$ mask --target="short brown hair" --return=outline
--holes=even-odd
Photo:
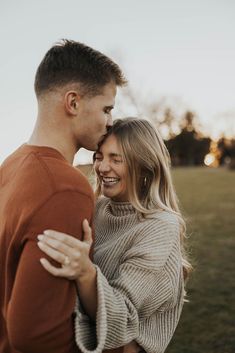
[[[34,85],[36,96],[38,97],[43,93],[65,85],[69,83],[78,83],[81,91],[81,95],[87,95],[93,96],[99,94],[103,87],[108,83],[113,82],[118,86],[123,86],[127,82],[119,66],[109,58],[103,54],[82,43],[70,40],[64,39],[57,43],[46,53],[37,70]]]

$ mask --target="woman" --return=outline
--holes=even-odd
[[[104,195],[98,198],[96,206],[95,225],[96,238],[94,248],[94,265],[88,257],[91,244],[90,228],[84,221],[85,238],[83,242],[58,232],[48,231],[40,239],[39,246],[47,254],[62,264],[62,268],[54,268],[46,259],[42,260],[42,265],[54,275],[76,279],[81,304],[77,310],[76,327],[76,339],[79,347],[84,353],[95,348],[91,343],[91,335],[95,336],[95,330],[100,340],[95,352],[125,346],[123,352],[144,351],[148,353],[160,353],[164,352],[176,328],[181,312],[184,300],[184,281],[190,269],[190,265],[185,257],[183,244],[185,225],[179,210],[170,174],[168,152],[159,134],[148,121],[131,118],[116,120],[94,156],[94,165],[98,180],[97,196]],[[96,319],[96,325],[88,317]],[[81,312],[83,306],[85,313]]]

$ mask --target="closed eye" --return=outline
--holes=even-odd
[[[96,161],[102,161],[103,157],[101,154],[97,153],[95,153],[93,157],[93,160]]]
[[[123,160],[119,160],[115,159],[113,160],[115,164],[118,164],[123,162]]]
[[[109,106],[104,108],[104,113],[106,114],[110,114],[113,108],[113,106]]]

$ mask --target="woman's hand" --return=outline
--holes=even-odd
[[[50,257],[62,265],[60,268],[53,266],[46,258],[41,258],[40,261],[43,267],[54,276],[63,277],[72,280],[76,280],[77,287],[80,299],[86,312],[90,317],[91,319],[95,320],[97,308],[97,296],[96,273],[96,269],[89,257],[89,254],[92,243],[92,232],[87,220],[83,220],[83,233],[84,231],[83,242],[69,235],[51,230],[44,231],[44,234],[38,235],[39,242],[38,243],[39,248]]]
[[[83,242],[69,235],[55,231],[51,230],[47,230],[42,234],[38,235],[38,245],[41,250],[50,257],[62,265],[59,268],[54,266],[45,258],[41,258],[40,261],[43,267],[54,276],[63,277],[71,280],[75,279],[79,281],[80,278],[89,274],[92,267],[94,272],[94,267],[89,257],[89,254],[92,243],[92,233],[91,229],[87,220],[83,220],[83,229],[84,233]]]

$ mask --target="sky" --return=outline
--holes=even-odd
[[[36,120],[37,112],[37,104],[33,89],[34,78],[37,67],[48,49],[62,37],[83,42],[113,58],[122,68],[136,97],[141,101],[157,101],[163,97],[168,97],[179,102],[196,113],[206,133],[216,138],[223,133],[235,137],[235,53],[235,0],[147,0],[143,1],[131,0],[120,0],[116,1],[106,0],[93,1],[70,0],[66,2],[59,0],[0,0],[0,30],[1,44],[0,67],[0,163],[20,145],[28,140]],[[74,164],[87,162],[90,155],[81,150],[76,156]],[[127,105],[121,110],[125,116],[133,115],[133,108]],[[120,99],[117,99],[117,105],[114,111],[114,117],[119,111]]]

